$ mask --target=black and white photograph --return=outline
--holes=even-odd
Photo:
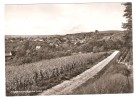
[[[24,4],[4,4],[5,28],[5,33],[4,37],[5,43],[5,89],[7,97],[12,96],[36,96],[59,95],[84,95],[107,94],[130,94],[134,93],[133,60],[133,43],[132,39],[133,35],[132,24],[132,2],[90,2],[86,3],[46,3]]]

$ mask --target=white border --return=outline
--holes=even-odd
[[[121,2],[134,1],[132,0],[4,0],[5,2],[3,3],[8,4],[26,4],[39,3],[82,3],[95,2]]]
[[[135,14],[137,14],[135,9],[137,5],[136,5],[137,3],[134,1],[137,1],[137,0],[112,0],[114,1],[107,0],[103,1],[105,0],[100,1],[102,0],[0,0],[0,44],[1,48],[0,53],[1,57],[0,58],[0,100],[5,100],[9,99],[16,100],[22,99],[20,100],[27,99],[32,99],[34,100],[41,99],[58,100],[56,99],[63,100],[67,100],[72,99],[76,100],[91,99],[104,100],[102,99],[109,100],[111,99],[116,100],[118,99],[129,100],[129,99],[134,100],[136,96],[137,98],[136,83],[136,79],[137,73],[136,75],[137,62],[135,61],[137,56],[136,48],[137,48],[135,43],[137,43],[136,39],[137,37],[137,26],[137,18],[136,20],[137,15]],[[64,96],[32,96],[33,97],[29,96],[20,97],[22,96],[16,97],[6,97],[5,94],[5,60],[4,55],[5,51],[4,36],[4,4],[24,4],[41,3],[86,3],[88,2],[132,2],[133,6],[133,31],[134,53],[133,55],[134,59],[133,63],[134,62],[133,66],[134,70],[134,93],[132,94],[106,94],[98,95],[100,94],[92,95],[82,95]]]

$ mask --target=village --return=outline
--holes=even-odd
[[[94,31],[96,32],[87,32],[63,35],[57,35],[49,36],[45,35],[41,36],[40,35],[36,36],[23,36],[25,37],[17,36],[5,36],[5,52],[6,62],[10,62],[14,61],[14,63],[22,61],[21,62],[21,64],[26,63],[28,63],[38,61],[44,59],[50,59],[64,56],[68,56],[80,53],[97,52],[102,51],[106,51],[112,49],[112,45],[114,48],[118,48],[121,46],[117,47],[113,45],[116,37],[116,39],[119,37],[119,33],[123,33],[119,32],[110,32],[106,34],[106,33],[96,30]],[[120,37],[117,42],[123,43],[121,42],[123,42]],[[104,44],[106,45],[103,45]]]
[[[38,50],[45,48],[45,47],[55,49],[57,50],[64,49],[68,51],[70,51],[71,48],[77,46],[79,46],[86,43],[88,41],[93,39],[93,37],[92,37],[94,32],[90,32],[88,33],[80,33],[73,35],[70,34],[62,36],[53,36],[49,37],[45,36],[27,37],[19,37],[21,36],[16,37],[12,36],[14,37],[5,36],[5,45],[6,43],[5,57],[9,57],[17,55],[16,54],[15,52],[19,49],[21,45],[27,41],[28,43],[33,45],[33,49]],[[28,50],[32,48],[29,48],[25,51],[30,52],[30,50]]]

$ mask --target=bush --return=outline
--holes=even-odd
[[[78,51],[86,53],[87,52],[92,52],[93,47],[91,47],[93,46],[87,43],[85,44],[84,44],[79,47],[78,46]]]
[[[26,52],[24,49],[18,49],[16,55],[16,57],[19,57],[17,58],[25,56]]]
[[[94,46],[93,49],[93,53],[95,53],[99,51],[99,48],[96,46]]]

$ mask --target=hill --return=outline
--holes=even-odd
[[[84,32],[71,34],[61,35],[51,35],[53,36],[45,35],[29,35],[31,36],[25,35],[18,35],[20,36],[12,35],[6,35],[5,38],[5,52],[7,53],[11,51],[16,51],[15,56],[11,57],[13,58],[5,61],[9,61],[13,63],[11,64],[16,63],[20,64],[34,62],[44,59],[50,59],[59,57],[72,55],[78,53],[98,52],[107,51],[117,49],[115,50],[120,50],[122,46],[123,46],[125,42],[124,37],[124,32],[120,31],[102,31],[97,33],[93,32]]]

